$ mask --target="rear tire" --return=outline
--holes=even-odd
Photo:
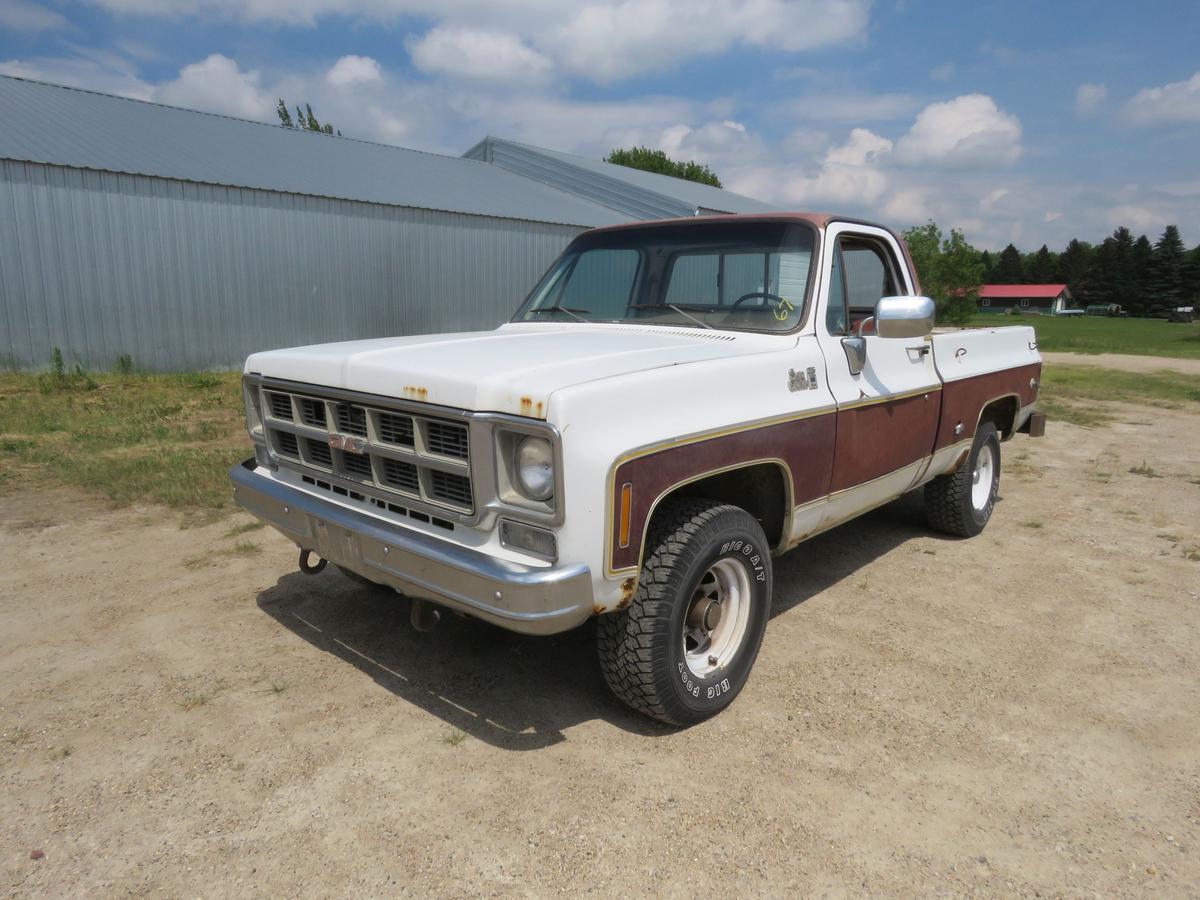
[[[597,627],[598,653],[603,676],[615,695],[634,709],[666,723],[687,726],[707,719],[729,706],[745,684],[760,647],[769,615],[772,579],[770,549],[759,523],[741,508],[706,500],[688,499],[667,502],[654,519],[636,593],[628,609],[600,617]]]
[[[926,485],[924,493],[927,518],[932,529],[955,536],[972,537],[980,533],[990,520],[998,493],[1000,474],[1000,439],[994,424],[989,421],[980,424],[967,460],[955,472],[935,478]]]

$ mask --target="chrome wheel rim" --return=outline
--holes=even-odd
[[[985,444],[979,449],[972,477],[971,499],[973,507],[976,511],[981,511],[986,507],[991,495],[995,470],[995,462],[993,450],[990,444]]]
[[[682,638],[685,661],[690,672],[696,676],[706,676],[730,663],[742,644],[749,622],[751,594],[750,580],[745,568],[736,559],[726,558],[717,561],[702,575],[692,594],[684,621]]]

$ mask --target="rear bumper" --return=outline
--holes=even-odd
[[[502,559],[418,531],[392,527],[377,518],[310,495],[257,473],[255,461],[251,458],[229,470],[236,501],[249,512],[268,523],[303,548],[409,596],[431,600],[513,631],[534,634],[548,634],[567,630],[583,622],[594,611],[590,571],[585,564],[561,564],[549,567],[528,566]]]

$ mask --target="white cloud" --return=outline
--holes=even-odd
[[[1200,70],[1190,78],[1184,81],[1170,83],[1163,86],[1144,89],[1127,102],[1124,108],[1124,116],[1130,122],[1143,125],[1166,123],[1200,122]]]
[[[338,59],[326,74],[326,81],[333,86],[338,87],[380,81],[382,77],[380,67],[377,61],[370,57],[354,55],[347,55]]]
[[[919,105],[917,99],[906,93],[862,94],[840,94],[825,92],[799,98],[788,105],[788,111],[795,116],[826,122],[838,122],[856,124],[872,121],[889,121],[909,116]]]
[[[0,28],[21,32],[36,32],[63,28],[68,26],[68,21],[58,12],[28,0],[0,0]]]
[[[905,188],[892,193],[884,207],[883,213],[889,222],[901,223],[901,228],[913,224],[922,223],[930,218],[929,205],[926,192],[919,188]]]
[[[1076,94],[1075,109],[1076,115],[1085,116],[1095,113],[1106,101],[1108,96],[1108,88],[1103,84],[1084,83],[1079,86]]]
[[[931,104],[921,111],[911,129],[896,143],[896,159],[902,163],[911,165],[928,164],[967,167],[1003,166],[1016,162],[1022,151],[1020,122],[1016,117],[999,109],[991,97],[983,94],[969,94],[944,102]]]
[[[357,21],[394,23],[413,16],[434,20],[434,29],[413,44],[423,50],[425,71],[491,78],[486,56],[448,57],[442,52],[463,45],[469,35],[491,35],[492,41],[482,45],[499,49],[507,62],[496,66],[506,79],[519,64],[542,70],[541,60],[553,60],[560,69],[591,80],[609,82],[670,68],[685,60],[717,54],[734,47],[758,48],[795,53],[866,39],[871,0],[586,0],[582,4],[556,0],[522,0],[516,3],[497,3],[492,0],[172,0],[93,0],[116,14],[177,19],[186,17],[204,21],[264,22],[311,26],[330,16]]]
[[[162,85],[155,91],[155,99],[173,105],[246,118],[270,121],[274,115],[275,99],[262,89],[260,73],[256,70],[242,71],[234,60],[219,54],[212,54],[202,61],[185,66],[177,79]]]
[[[940,81],[948,81],[954,76],[956,69],[954,63],[947,62],[931,69],[929,74],[931,78]]]
[[[844,43],[864,36],[868,22],[869,0],[621,0],[617,2],[592,2],[582,6],[567,20],[547,30],[540,45],[558,58],[560,65],[572,72],[599,81],[613,81],[667,68],[684,59],[716,54],[740,45],[795,52]]]
[[[422,71],[450,76],[486,80],[539,80],[549,73],[552,65],[548,58],[525,43],[515,34],[445,26],[438,26],[419,38],[410,38],[406,43],[413,62]]]
[[[797,176],[784,180],[780,192],[784,200],[790,203],[873,204],[883,196],[888,186],[888,176],[882,171],[881,164],[891,153],[893,145],[891,141],[865,129],[857,128],[852,130],[846,142],[827,151],[816,175],[811,177]]]

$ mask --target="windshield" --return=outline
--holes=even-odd
[[[727,222],[708,224],[702,222],[600,232],[579,237],[553,265],[514,317],[514,321],[615,322],[761,331],[789,331],[803,320],[815,235],[813,228],[796,222]]]

